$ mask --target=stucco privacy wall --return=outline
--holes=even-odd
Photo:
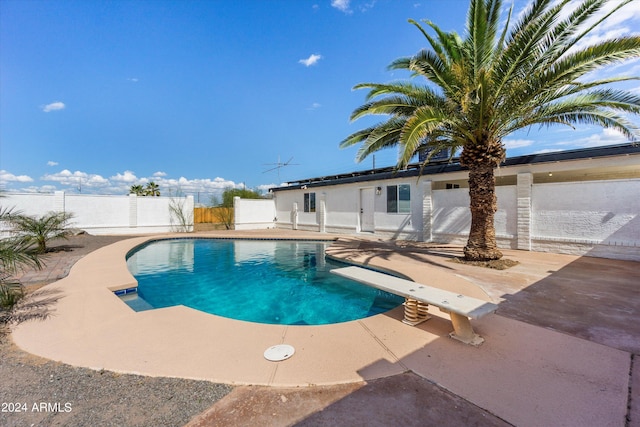
[[[178,226],[180,222],[170,210],[170,205],[179,206],[188,222],[187,232],[193,230],[193,211],[194,203],[192,195],[184,198],[176,197],[138,197],[134,195],[124,196],[102,195],[67,194],[63,192],[57,192],[53,194],[34,194],[8,193],[0,202],[3,207],[13,207],[26,215],[41,216],[51,211],[72,213],[74,216],[71,222],[71,226],[95,235],[108,234],[136,234],[177,231],[181,231]]]
[[[640,180],[616,180],[611,181],[541,184],[532,185],[532,220],[531,233],[532,249],[538,251],[557,251],[567,253],[587,253],[588,255],[640,260]]]
[[[242,199],[238,197],[234,197],[234,227],[236,230],[259,229],[275,228],[274,218],[276,217],[276,212],[274,200],[269,199]]]
[[[465,244],[467,240],[471,223],[471,214],[469,208],[469,199],[468,188],[460,188],[456,189],[436,190],[432,192],[432,203],[431,224],[432,234],[429,241]],[[517,186],[498,186],[496,190],[498,204],[494,219],[497,241],[501,247],[517,249]]]

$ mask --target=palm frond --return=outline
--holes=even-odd
[[[497,55],[496,61],[493,69],[496,85],[494,92],[496,98],[503,96],[502,90],[510,81],[524,77],[531,72],[529,64],[535,63],[539,53],[537,48],[547,34],[548,29],[558,17],[562,8],[570,0],[564,0],[555,6],[545,10],[548,0],[541,0],[532,4],[530,12],[516,25],[516,29],[510,35],[505,49]]]
[[[480,154],[484,143],[492,146],[486,149],[497,150],[492,159],[500,158],[500,141],[511,132],[538,124],[543,126],[589,124],[617,129],[629,138],[638,138],[638,128],[624,116],[640,114],[640,97],[608,86],[613,83],[639,79],[635,76],[616,76],[589,80],[591,71],[640,57],[640,37],[634,36],[615,38],[584,47],[579,47],[586,35],[630,0],[624,0],[602,17],[598,17],[605,4],[606,0],[581,0],[566,18],[562,18],[563,9],[572,5],[574,0],[532,0],[528,8],[514,25],[510,25],[511,7],[506,25],[499,31],[501,0],[471,0],[467,20],[467,36],[463,41],[456,33],[443,31],[431,21],[424,21],[424,26],[410,19],[426,39],[429,46],[410,57],[399,58],[388,67],[410,71],[414,78],[426,79],[426,85],[398,82],[387,84],[365,83],[354,88],[369,88],[366,103],[354,110],[352,120],[373,114],[389,116],[388,120],[351,135],[341,143],[341,147],[362,144],[358,153],[359,161],[378,149],[399,146],[398,165],[406,164],[415,153],[433,144],[455,147],[471,147]]]
[[[418,150],[427,136],[439,129],[442,130],[448,122],[448,116],[446,112],[428,107],[418,109],[415,114],[407,120],[402,130],[400,137],[400,151],[398,161],[398,167],[405,167]]]

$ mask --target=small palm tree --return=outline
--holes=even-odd
[[[145,194],[143,195],[154,196],[161,196],[160,192],[159,185],[158,185],[152,181],[151,181],[146,185],[145,190]]]
[[[24,295],[24,289],[22,285],[19,281],[10,278],[20,271],[29,268],[33,268],[40,269],[42,266],[36,250],[28,239],[18,236],[19,237],[5,238],[0,239],[0,323],[5,323],[4,320],[9,318],[12,309]],[[0,224],[9,223],[14,219],[20,216],[20,213],[7,208],[0,208]]]
[[[501,0],[471,0],[467,21],[467,35],[464,39],[454,32],[445,32],[432,22],[425,22],[436,34],[431,36],[419,23],[410,20],[422,33],[430,46],[411,57],[397,59],[389,68],[407,70],[429,83],[425,86],[404,82],[387,84],[363,83],[354,88],[368,88],[367,102],[352,113],[351,120],[373,114],[390,116],[387,120],[352,134],[341,143],[342,148],[361,143],[357,156],[358,162],[382,148],[399,147],[398,169],[406,166],[416,153],[449,149],[454,153],[460,150],[460,164],[468,168],[471,221],[469,237],[463,253],[468,260],[491,260],[503,257],[496,243],[494,217],[497,207],[494,170],[505,158],[503,138],[515,131],[535,125],[565,125],[586,124],[615,129],[632,140],[640,136],[640,131],[626,116],[640,113],[640,98],[637,94],[608,87],[610,83],[634,80],[638,77],[621,76],[593,79],[593,71],[605,66],[640,57],[640,37],[634,35],[601,41],[583,46],[590,32],[631,0],[623,0],[600,18],[607,0],[583,0],[563,19],[563,13],[573,0],[533,0],[518,22],[511,27],[509,18],[500,31]]]
[[[144,196],[145,194],[145,190],[142,185],[133,185],[130,187],[130,191],[129,194],[134,194],[137,196]]]
[[[66,239],[71,234],[71,230],[67,229],[69,221],[74,215],[70,213],[60,212],[51,212],[40,217],[34,217],[19,215],[9,219],[9,221],[15,233],[37,247],[37,252],[41,254],[47,252],[47,244],[51,239],[62,238]]]

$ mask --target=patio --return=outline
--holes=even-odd
[[[43,322],[23,323],[13,331],[14,340],[21,348],[37,355],[78,366],[149,375],[201,379],[251,387],[238,387],[199,419],[206,424],[225,415],[219,408],[252,396],[298,396],[309,391],[333,398],[286,411],[287,400],[265,399],[265,406],[251,415],[283,414],[262,425],[282,425],[306,420],[312,424],[323,416],[347,416],[354,404],[343,404],[371,385],[386,383],[379,391],[389,390],[389,383],[429,382],[513,425],[624,425],[629,398],[631,419],[637,420],[637,386],[628,390],[634,354],[640,353],[640,327],[637,323],[639,269],[637,263],[584,257],[505,250],[505,257],[519,261],[518,265],[502,272],[449,262],[450,258],[462,254],[458,247],[369,240],[343,236],[328,252],[331,256],[399,271],[415,280],[434,285],[439,282],[501,304],[498,312],[474,323],[474,327],[487,341],[479,348],[469,347],[447,338],[451,327],[448,317],[434,310],[434,319],[414,328],[401,323],[401,309],[362,320],[335,325],[308,327],[264,325],[229,320],[181,307],[134,313],[106,288],[132,283],[124,261],[124,253],[149,237],[124,240],[98,250],[78,261],[68,277],[48,287],[63,294],[55,308],[55,315]],[[315,238],[336,236],[278,230],[206,233],[202,236]],[[282,363],[268,362],[261,356],[265,348],[283,342],[294,346],[297,354]],[[633,371],[632,382],[638,384],[638,373]],[[370,413],[375,414],[375,405],[369,405]]]

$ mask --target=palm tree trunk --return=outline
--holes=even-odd
[[[497,200],[495,192],[494,162],[476,162],[468,164],[469,170],[469,180],[470,209],[472,219],[468,242],[464,249],[465,259],[479,261],[495,260],[502,258],[502,253],[497,247],[495,234],[494,215],[497,209]]]

